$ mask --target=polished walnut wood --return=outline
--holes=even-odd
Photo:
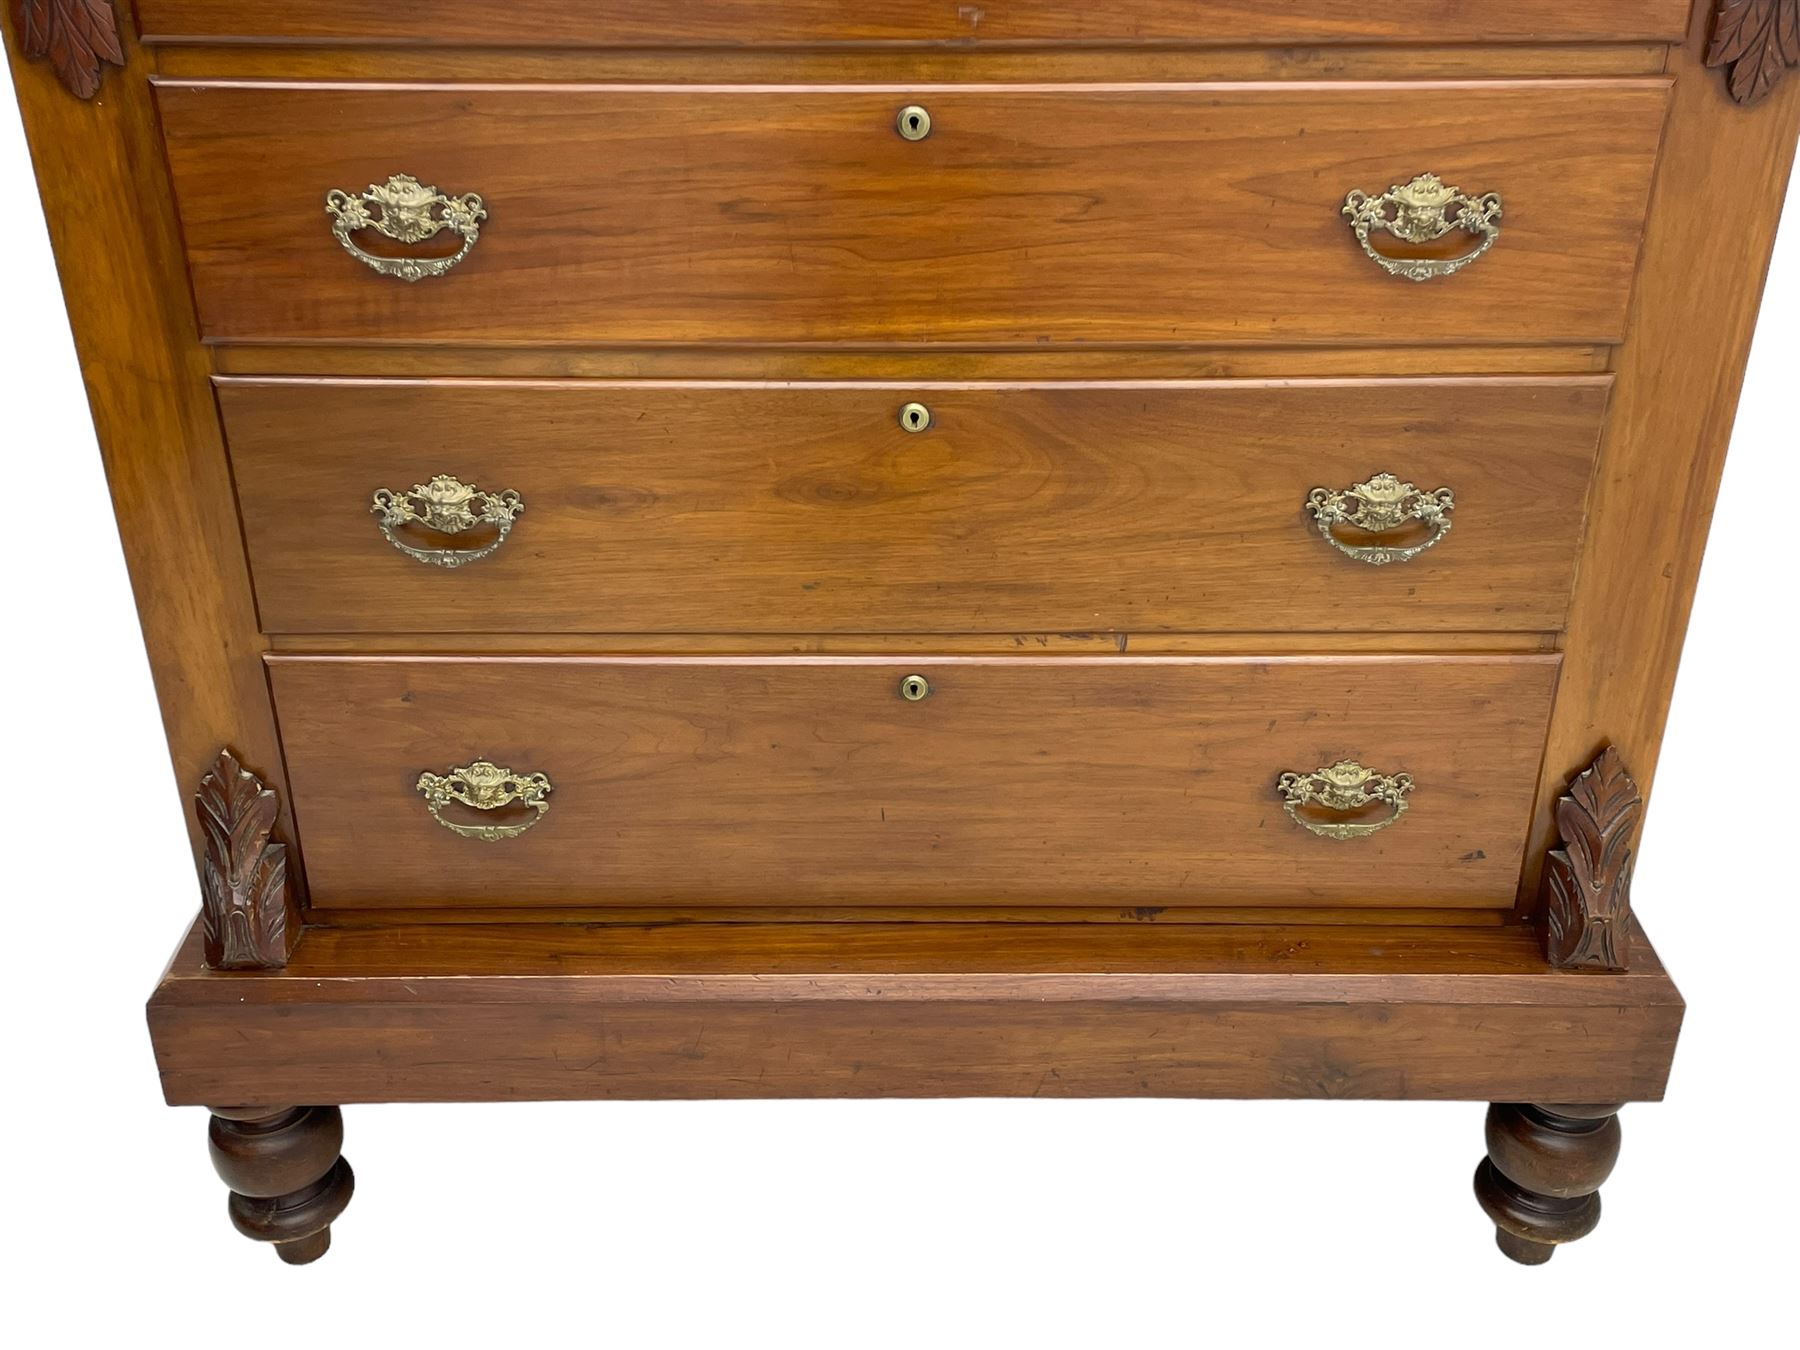
[[[221,746],[231,745],[284,800],[280,746],[260,657],[268,644],[259,629],[205,352],[198,345],[191,299],[148,86],[149,64],[144,51],[125,39],[126,69],[111,81],[107,96],[84,102],[72,97],[48,67],[27,62],[15,28],[11,70],[105,468],[175,771],[184,798],[213,765]],[[205,846],[197,819],[187,814],[196,858]]]
[[[811,655],[1017,655],[1021,654],[1246,656],[1552,654],[1559,650],[1556,633],[1359,633],[1340,631],[1328,634],[1286,633],[1113,633],[885,634],[805,635],[783,634],[385,633],[270,635],[271,652],[282,655],[461,656],[571,655],[709,655],[732,656]]]
[[[193,824],[205,912],[150,1003],[151,1032],[169,1101],[207,1106],[236,1221],[295,1262],[318,1257],[351,1186],[335,1108],[290,1102],[950,1094],[1408,1097],[1496,1101],[1478,1192],[1510,1257],[1533,1264],[1593,1226],[1623,1104],[1662,1096],[1683,1007],[1630,914],[1627,885],[1800,113],[1793,0],[1458,0],[1400,9],[1341,0],[993,0],[518,1],[226,0],[13,0],[7,42],[181,783],[215,772]],[[373,273],[333,239],[324,194],[405,175],[486,200],[481,242],[454,271],[412,285]],[[1338,208],[1424,172],[1505,201],[1497,246],[1458,275],[1417,286],[1365,257]],[[464,568],[423,567],[380,537],[369,501],[443,472],[523,493],[527,508],[500,551]],[[1387,472],[1457,493],[1452,532],[1412,561],[1368,568],[1320,538],[1304,496]],[[546,815],[514,839],[467,839],[434,823],[416,782],[483,757],[555,780]],[[1353,758],[1413,782],[1404,817],[1368,838],[1322,839],[1289,817],[1275,777]],[[893,119],[906,102],[930,108],[932,135],[905,142]],[[909,399],[935,414],[917,436],[894,420]]]
[[[204,333],[218,340],[979,345],[1384,342],[1605,342],[1621,337],[1669,88],[1664,80],[1444,84],[1049,88],[352,87],[164,82],[157,95]],[[1456,278],[1455,298],[1390,277],[1359,248],[1340,210],[1352,188],[1377,194],[1426,171],[1508,203],[1502,243]],[[412,285],[374,276],[333,239],[323,197],[332,189],[356,191],[406,172],[451,194],[480,193],[490,215],[477,248],[450,274]],[[917,144],[895,134],[898,108],[929,103],[935,129]],[[1580,172],[1544,173],[1555,162],[1579,162]]]
[[[1550,1260],[1559,1246],[1591,1234],[1601,1218],[1599,1189],[1612,1172],[1620,1151],[1619,1104],[1550,1106],[1495,1104],[1488,1113],[1486,1128],[1488,1155],[1476,1171],[1475,1188],[1479,1202],[1495,1223],[1498,1246],[1510,1258],[1524,1265],[1540,1265]]]
[[[314,900],[321,905],[648,903],[1087,903],[1124,885],[1136,903],[1511,906],[1531,788],[1558,663],[1553,657],[1203,659],[1125,658],[639,658],[436,660],[275,657],[270,662]],[[457,838],[434,822],[413,786],[420,775],[481,759],[552,780],[551,807],[528,833],[498,842]],[[1384,832],[1351,841],[1317,837],[1288,818],[1276,780],[1351,759],[1417,780],[1406,816]],[[914,673],[930,682],[930,697],[909,703],[898,689]]]
[[[1349,616],[1368,631],[1556,631],[1564,620],[1609,382],[1592,379],[1543,380],[977,385],[223,381],[219,389],[264,626],[285,633],[480,632],[984,632],[1034,629],[1336,632]],[[404,491],[439,474],[522,497],[525,512],[494,554],[448,573],[391,548],[369,513],[375,487]],[[1313,489],[1341,490],[1389,470],[1428,492],[1448,484],[1457,504],[1442,542],[1411,561],[1373,567],[1327,544],[1305,506]],[[928,406],[929,427],[909,432],[897,413],[915,399]],[[468,549],[493,542],[492,528],[430,546]],[[357,427],[403,429],[401,435],[344,436]]]
[[[923,351],[816,348],[812,349],[533,347],[383,345],[377,359],[363,348],[298,344],[218,345],[212,354],[220,376],[319,377],[374,379],[477,377],[527,379],[770,381],[1020,382],[1121,380],[1136,381],[1450,378],[1467,376],[1606,375],[1610,364],[1610,347],[1454,345],[1358,347],[1200,347],[1082,350],[1063,349]]]
[[[1730,93],[1739,103],[1752,104],[1767,96],[1790,68],[1800,65],[1800,0],[1714,0],[1719,13],[1706,54],[1707,65],[1728,67]]]
[[[28,59],[47,59],[65,86],[79,98],[91,98],[99,91],[106,67],[126,64],[111,0],[11,0],[22,53]]]
[[[1433,5],[1429,18],[1349,0],[1287,0],[1274,7],[1261,0],[1130,0],[991,0],[978,6],[940,0],[727,0],[510,0],[503,12],[480,0],[137,0],[144,31],[160,42],[225,37],[274,41],[373,41],[490,46],[646,46],[919,43],[964,45],[1021,44],[1285,43],[1415,41],[1423,34],[1442,41],[1492,42],[1675,39],[1683,32],[1688,0],[1512,0],[1501,6],[1482,0],[1451,0]]]
[[[165,1094],[172,1104],[298,1096],[339,1101],[941,1096],[1366,1098],[1560,1100],[1589,1091],[1623,1101],[1660,1100],[1683,1014],[1681,998],[1641,937],[1629,974],[1576,977],[1546,970],[1533,940],[1516,925],[1487,929],[1162,927],[902,924],[421,927],[327,928],[310,932],[286,971],[237,976],[205,971],[190,937],[151,1000],[149,1017]]]
[[[1467,79],[1662,76],[1670,50],[1663,44],[1633,41],[1577,44],[1527,43],[1481,46],[1432,44],[1324,44],[1306,48],[1185,46],[1106,47],[864,45],[852,48],[716,47],[697,55],[691,48],[526,48],[497,53],[492,48],[274,44],[162,45],[154,53],[159,74],[169,80],[269,79],[284,82],[493,82],[498,57],[508,80],[552,84],[648,83],[705,86],[752,84],[1141,84],[1249,81],[1302,84],[1324,80]]]
[[[208,966],[220,969],[277,968],[285,964],[299,936],[300,921],[294,892],[289,884],[286,845],[271,840],[279,812],[276,795],[242,767],[230,750],[223,750],[212,771],[203,778],[194,804],[206,840],[202,861],[202,929]]]
[[[1550,854],[1545,867],[1544,921],[1547,957],[1552,965],[1565,969],[1623,970],[1629,955],[1631,918],[1630,889],[1637,833],[1642,813],[1642,795],[1615,748],[1610,747],[1573,784],[1556,811],[1564,846]]]
[[[216,1172],[231,1189],[228,1211],[234,1226],[248,1238],[272,1244],[279,1258],[289,1264],[307,1264],[322,1257],[330,1246],[330,1226],[349,1204],[354,1188],[354,1175],[342,1155],[343,1121],[338,1107],[304,1107],[214,1107],[209,1129],[210,1152]]]
[[[1786,80],[1752,111],[1735,105],[1698,61],[1712,20],[1703,5],[1696,7],[1689,43],[1675,60],[1679,73],[1635,294],[1631,336],[1616,355],[1616,381],[1565,640],[1563,670],[1538,790],[1533,837],[1520,887],[1521,911],[1536,913],[1544,858],[1557,844],[1556,806],[1569,784],[1608,745],[1616,747],[1649,801],[1669,706],[1769,261],[1800,134],[1800,80]],[[1720,248],[1720,202],[1730,200],[1729,248]]]

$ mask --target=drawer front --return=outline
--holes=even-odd
[[[313,902],[324,907],[656,904],[1172,904],[1508,907],[1514,898],[1558,658],[1515,657],[1341,659],[1035,658],[587,659],[269,658],[293,801]],[[1357,838],[1326,838],[1290,818],[1278,781],[1349,761],[1413,782],[1397,821]],[[519,776],[506,785],[528,799],[485,812],[443,796],[493,791],[479,761]],[[1388,804],[1345,815],[1297,803],[1295,814],[1322,827],[1389,820]],[[496,825],[509,837],[471,838],[434,820],[436,815],[466,831]],[[917,702],[900,692],[914,674],[930,686]]]
[[[158,95],[202,325],[211,339],[659,343],[1042,344],[1610,342],[1620,339],[1668,94],[1659,80],[1107,87],[406,87],[161,84]],[[1416,251],[1467,255],[1492,236],[1491,248],[1465,269],[1422,285],[1390,274],[1362,248],[1343,209],[1352,190],[1377,196],[1429,173],[1474,197],[1498,193],[1504,216]],[[405,174],[453,199],[476,193],[486,214],[416,245],[387,240],[355,214],[382,215],[364,190]],[[379,271],[387,254],[426,255],[443,271],[411,283]],[[896,132],[897,112],[912,104],[930,113],[930,135],[911,142]],[[1402,247],[1375,225],[1370,246],[1391,252]],[[407,234],[417,215],[395,211],[393,230]]]
[[[150,39],[227,37],[272,40],[358,40],[402,43],[605,47],[878,44],[1233,44],[1286,42],[1679,40],[1685,31],[1689,0],[1443,0],[1422,17],[1417,6],[1378,6],[1359,0],[1135,0],[987,0],[979,6],[956,0],[685,0],[508,0],[499,18],[493,0],[438,0],[427,6],[398,6],[391,0],[137,0],[140,23]]]
[[[1563,623],[1608,388],[1605,378],[1076,385],[976,385],[225,381],[219,389],[264,627],[284,632],[825,632],[1558,630]],[[1333,512],[1369,520],[1388,508],[1404,520],[1391,531],[1360,531]],[[1375,501],[1383,473],[1418,489]]]

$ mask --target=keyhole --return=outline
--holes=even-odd
[[[901,408],[899,418],[900,424],[905,431],[916,434],[927,430],[932,424],[932,414],[924,404],[910,401]]]
[[[909,675],[901,681],[900,691],[904,699],[916,702],[924,699],[931,693],[931,687],[925,677],[918,675]]]
[[[921,141],[930,134],[932,124],[930,114],[922,106],[910,105],[901,109],[897,117],[896,125],[900,136],[910,141]]]

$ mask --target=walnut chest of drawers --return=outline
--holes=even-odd
[[[204,1106],[235,1223],[294,1263],[320,1256],[352,1189],[339,1107],[369,1101],[872,1095],[1391,1097],[1495,1101],[1475,1190],[1508,1256],[1533,1264],[1594,1227],[1625,1104],[1663,1095],[1683,1006],[1629,909],[1632,858],[1800,116],[1797,0],[1451,0],[1425,7],[1232,0],[509,0],[11,0],[6,38],[179,775],[191,787],[201,914],[149,1004],[167,1100]]]

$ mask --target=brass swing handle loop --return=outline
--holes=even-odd
[[[1342,209],[1365,253],[1388,273],[1420,283],[1451,275],[1474,263],[1498,241],[1504,206],[1497,192],[1473,197],[1443,183],[1435,174],[1424,174],[1406,184],[1394,186],[1376,197],[1357,189],[1350,192]],[[1450,258],[1409,258],[1389,256],[1375,249],[1370,235],[1383,232],[1408,245],[1426,245],[1441,239],[1458,229],[1480,241],[1470,252]]]
[[[521,775],[483,759],[465,766],[452,768],[444,775],[422,772],[415,787],[424,797],[430,814],[440,825],[462,837],[494,842],[519,836],[536,826],[549,809],[548,795],[554,787],[544,773]],[[444,817],[443,810],[454,803],[479,811],[492,811],[517,803],[530,808],[536,813],[520,823],[507,825],[478,825],[457,823]]]
[[[525,505],[517,491],[485,492],[450,475],[441,475],[402,491],[381,488],[374,492],[371,509],[384,536],[396,549],[418,561],[447,568],[460,567],[489,556],[504,544]],[[425,548],[407,542],[395,532],[406,525],[418,525],[445,535],[457,535],[486,525],[498,530],[496,538],[477,549]]]
[[[442,276],[464,260],[480,239],[480,222],[489,216],[480,195],[473,194],[451,197],[409,175],[395,175],[384,184],[371,184],[364,192],[354,195],[335,189],[326,194],[326,209],[333,218],[332,232],[345,250],[377,273],[410,282]],[[367,252],[354,241],[355,232],[370,229],[400,243],[417,244],[448,230],[462,238],[462,246],[455,254],[443,257],[385,257]]]
[[[1334,548],[1357,561],[1374,566],[1411,561],[1440,542],[1451,529],[1456,497],[1448,486],[1427,492],[1391,474],[1383,473],[1348,488],[1336,491],[1321,487],[1311,490],[1307,504],[1322,537]],[[1346,525],[1375,537],[1389,533],[1411,522],[1419,522],[1432,531],[1423,541],[1405,546],[1378,543],[1354,544],[1339,538],[1335,528]]]
[[[1283,773],[1277,783],[1290,818],[1315,835],[1336,840],[1348,840],[1370,836],[1397,823],[1408,808],[1407,798],[1415,784],[1410,774],[1383,775],[1347,759],[1334,765],[1307,773]],[[1302,807],[1316,806],[1346,814],[1380,802],[1392,807],[1389,817],[1374,821],[1321,821],[1301,815]]]

